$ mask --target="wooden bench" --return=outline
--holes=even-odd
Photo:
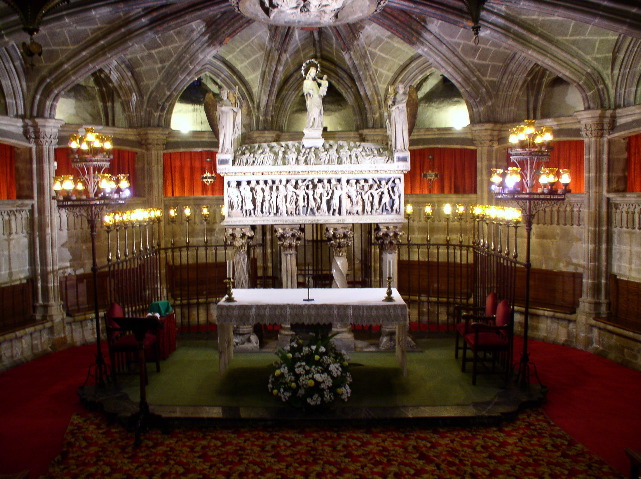
[[[610,314],[606,321],[616,326],[636,332],[641,332],[641,316],[638,311],[641,311],[641,282],[627,280],[619,278],[616,274],[610,274]]]
[[[226,293],[226,286],[224,282],[227,275],[227,267],[226,262],[212,262],[206,263],[166,264],[166,278],[167,292],[174,301],[179,302],[185,302],[196,301],[201,299],[218,298],[222,298]]]
[[[439,298],[462,299],[470,297],[472,293],[473,264],[462,264],[450,262],[407,260],[398,260],[398,290],[402,295],[411,297],[426,296],[433,298]]]
[[[64,309],[68,317],[75,317],[93,313],[95,308],[94,301],[93,273],[70,274],[60,277],[60,294]],[[97,273],[99,311],[105,311],[110,305],[110,292],[109,272],[104,270]]]
[[[28,279],[20,283],[3,286],[0,286],[0,303],[2,306],[0,313],[0,332],[6,332],[27,326],[33,322],[33,279]]]
[[[533,308],[571,314],[576,312],[582,292],[582,273],[549,270],[532,268],[530,280],[530,307]],[[515,306],[525,306],[525,268],[519,267],[516,272]]]

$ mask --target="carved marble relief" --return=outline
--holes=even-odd
[[[377,218],[402,218],[403,179],[401,175],[389,175],[376,177],[314,176],[288,178],[260,177],[226,177],[227,223],[237,223],[239,219],[245,219],[244,223],[255,223],[304,222],[310,222],[311,218],[331,220],[335,222],[340,218],[353,222],[373,221]]]

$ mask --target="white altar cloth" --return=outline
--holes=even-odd
[[[219,369],[221,373],[225,372],[233,356],[233,327],[257,324],[290,324],[294,323],[309,324],[349,324],[395,326],[397,330],[396,339],[396,354],[404,376],[406,372],[405,348],[408,328],[408,311],[407,306],[396,289],[392,289],[393,302],[385,302],[386,288],[345,288],[309,289],[300,289],[235,289],[232,293],[237,302],[226,302],[224,298],[217,304],[216,313],[218,327]],[[313,301],[305,301],[308,297],[308,292]]]

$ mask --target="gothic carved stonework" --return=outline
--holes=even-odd
[[[472,139],[475,146],[481,148],[489,148],[498,146],[499,142],[500,128],[493,125],[479,124],[481,125],[472,125]]]
[[[613,128],[613,122],[608,120],[604,121],[599,121],[581,124],[581,136],[586,139],[595,138],[603,138],[609,135]]]
[[[161,151],[165,149],[168,133],[168,131],[163,129],[147,129],[139,132],[139,137],[140,141],[146,150]]]
[[[303,233],[300,227],[275,227],[275,234],[279,244],[285,254],[296,254],[297,248],[300,244],[303,237]]]
[[[342,257],[346,256],[346,249],[352,245],[354,233],[350,227],[338,226],[334,227],[326,226],[325,237],[328,241],[328,243],[333,250],[335,256]]]
[[[34,119],[26,122],[25,127],[25,135],[31,144],[37,146],[54,148],[58,144],[59,130],[63,122],[58,120],[42,119]]]
[[[227,244],[233,246],[236,251],[245,251],[253,239],[254,235],[254,231],[248,227],[235,227],[231,228],[226,228],[225,233],[225,240]]]
[[[386,253],[396,253],[401,240],[401,236],[405,233],[402,232],[402,226],[398,225],[378,225],[375,231],[375,239],[382,251]]]
[[[275,25],[305,27],[319,27],[337,25],[345,23],[352,23],[362,20],[379,11],[386,5],[388,0],[378,0],[374,1],[364,0],[236,0],[230,0],[230,4],[238,12],[254,20]]]

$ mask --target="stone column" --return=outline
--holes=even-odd
[[[346,255],[346,249],[352,244],[354,234],[351,227],[342,225],[326,226],[325,236],[333,252],[332,267],[333,281],[332,288],[347,288],[347,283],[348,262]]]
[[[494,202],[494,198],[490,193],[490,177],[492,168],[505,168],[505,156],[498,147],[500,135],[504,127],[500,125],[488,123],[486,124],[475,124],[471,125],[473,142],[477,149],[477,202],[480,204],[490,204]]]
[[[303,232],[299,226],[279,226],[275,228],[275,233],[278,243],[281,248],[281,266],[282,288],[297,288],[297,249],[300,244],[303,237]]]
[[[347,288],[347,280],[348,262],[346,256],[346,250],[352,243],[354,234],[352,230],[349,226],[339,225],[326,225],[325,237],[333,251],[332,267],[333,281],[332,288]],[[351,351],[355,349],[354,335],[350,328],[350,323],[340,321],[332,326],[333,341],[340,350]]]
[[[280,226],[275,228],[275,232],[278,242],[281,247],[281,272],[283,288],[297,288],[297,249],[300,244],[303,237],[303,231],[300,226],[291,226]],[[278,336],[278,344],[280,348],[289,345],[294,334],[289,323],[282,323]]]
[[[164,195],[163,186],[163,156],[167,140],[170,130],[162,128],[149,128],[138,131],[140,141],[144,148],[144,161],[137,163],[138,185],[134,185],[138,197],[144,193],[149,203],[149,207],[158,208],[162,208]]]
[[[609,241],[608,226],[608,202],[607,195],[609,156],[608,138],[614,123],[613,111],[602,110],[580,111],[575,114],[581,123],[581,132],[585,145],[585,221],[583,238],[585,269],[583,275],[583,287],[577,317],[577,346],[583,349],[589,348],[592,340],[588,321],[596,317],[606,317],[609,311],[608,286],[609,263],[608,258]]]
[[[396,288],[398,284],[397,279],[398,249],[401,240],[402,232],[402,226],[397,224],[379,224],[375,232],[375,239],[379,245],[382,271],[380,281],[380,287],[387,287],[387,279],[391,277],[391,286]],[[396,326],[382,326],[379,347],[382,350],[393,350],[396,346]],[[414,348],[415,344],[408,335],[406,348]]]
[[[228,227],[225,231],[225,237],[226,243],[234,247],[233,270],[230,275],[234,280],[234,288],[249,288],[249,266],[247,250],[254,236],[254,232],[250,227],[246,227]],[[234,330],[234,350],[241,351],[253,351],[259,349],[259,342],[258,338],[253,332],[253,325],[239,326]]]
[[[63,121],[40,118],[25,120],[25,135],[31,144],[31,155],[33,178],[34,219],[33,224],[34,271],[35,293],[35,318],[40,321],[52,321],[53,327],[54,344],[59,347],[66,342],[64,323],[64,314],[60,297],[58,271],[58,248],[57,221],[58,211],[52,188],[55,171],[55,148],[58,143],[58,133]]]

